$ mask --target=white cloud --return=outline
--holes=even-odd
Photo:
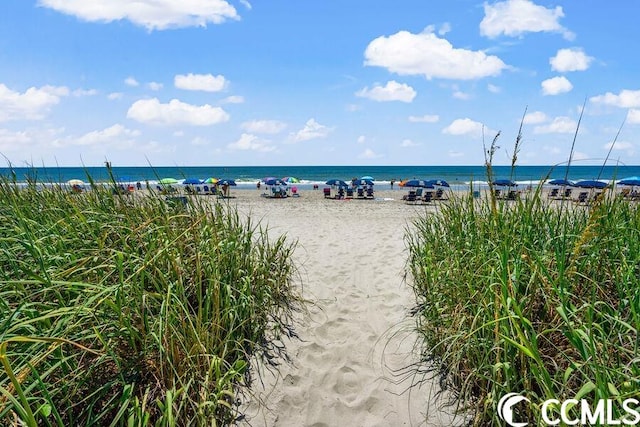
[[[238,140],[234,142],[227,145],[228,148],[232,150],[250,151],[267,152],[275,150],[276,146],[270,145],[270,141],[262,139],[254,135],[250,134],[243,133]]]
[[[435,123],[439,121],[439,116],[437,115],[425,115],[421,116],[409,116],[408,121],[414,123]]]
[[[113,92],[109,94],[108,93],[107,98],[110,100],[115,100],[122,99],[123,97],[123,93],[119,92]]]
[[[552,70],[560,72],[581,71],[587,70],[594,58],[586,55],[581,49],[559,49],[554,57],[550,58],[549,62],[551,63]]]
[[[71,15],[83,20],[93,22],[109,22],[121,20],[128,20],[137,25],[153,30],[197,26],[205,27],[209,23],[217,24],[222,23],[229,19],[239,19],[235,8],[226,1],[222,0],[138,0],[134,2],[129,0],[39,0],[39,4],[65,14]]]
[[[428,79],[437,78],[459,80],[469,80],[498,75],[507,67],[501,59],[496,56],[486,55],[484,52],[455,48],[446,39],[440,38],[433,33],[433,28],[429,27],[417,35],[406,31],[401,31],[388,37],[381,36],[370,42],[365,51],[365,65],[382,67],[400,75],[423,75]]]
[[[534,133],[538,134],[553,133],[575,133],[577,128],[577,122],[569,117],[562,116],[554,118],[552,122],[546,125],[542,126],[536,126],[534,129]]]
[[[286,124],[282,122],[274,120],[253,120],[241,124],[242,129],[246,130],[247,132],[254,133],[271,134],[275,134],[279,133],[286,128]]]
[[[33,143],[33,135],[26,131],[12,131],[5,129],[0,128],[0,152],[6,152],[17,151]]]
[[[163,84],[161,83],[155,82],[151,82],[146,85],[148,86],[150,90],[154,91],[158,91],[162,89],[163,88]]]
[[[357,139],[357,143],[360,144],[362,144],[366,142],[366,137],[364,135],[360,135]]]
[[[135,87],[139,86],[139,83],[134,77],[130,76],[126,78],[124,82],[127,86]]]
[[[422,145],[415,142],[410,139],[405,139],[401,142],[400,147],[404,148],[415,147],[420,145]]]
[[[623,141],[616,141],[615,143],[613,142],[606,143],[603,147],[608,150],[610,149],[620,151],[624,151],[633,152],[635,147],[632,143]]]
[[[528,113],[524,116],[523,123],[526,124],[540,124],[546,122],[548,119],[545,113],[539,111],[535,111],[535,112]]]
[[[447,22],[443,23],[438,30],[438,35],[443,36],[447,34],[447,33],[451,31],[451,24]]]
[[[484,3],[484,9],[485,15],[480,24],[480,31],[481,35],[491,38],[497,37],[503,34],[512,37],[517,37],[529,32],[555,32],[562,33],[566,39],[573,39],[574,35],[568,31],[557,21],[564,16],[563,8],[558,6],[553,9],[548,9],[542,6],[536,4],[529,0],[508,0],[492,4]]]
[[[119,124],[116,124],[108,128],[87,133],[75,139],[71,138],[64,141],[58,141],[58,145],[69,145],[90,146],[99,145],[101,146],[115,144],[119,145],[132,143],[134,138],[140,135],[140,132],[136,130],[131,130]]]
[[[225,77],[221,75],[215,76],[208,74],[190,74],[184,75],[176,75],[174,78],[174,84],[176,88],[195,91],[218,92],[223,90],[227,84]]]
[[[625,90],[627,89],[621,91],[618,95],[608,92],[606,94],[593,97],[589,100],[594,103],[624,108],[640,108],[640,90]]]
[[[240,3],[249,10],[253,9],[252,8],[252,5],[246,0],[239,0]]]
[[[98,91],[95,89],[75,89],[72,93],[72,95],[76,97],[93,96],[98,94]]]
[[[60,102],[61,97],[69,95],[69,89],[65,87],[45,86],[38,88],[32,87],[21,93],[12,90],[3,84],[0,84],[0,122],[4,121],[24,119],[35,120],[43,118],[49,111],[52,106]]]
[[[393,101],[399,101],[408,103],[412,102],[416,95],[416,91],[411,87],[405,84],[401,84],[395,81],[389,81],[385,86],[375,85],[371,90],[367,87],[355,93],[354,95],[370,99],[380,102]]]
[[[375,159],[383,157],[382,155],[375,152],[369,148],[368,148],[361,152],[358,156],[358,158],[365,159]]]
[[[487,128],[480,122],[474,121],[468,118],[458,119],[454,120],[451,124],[443,129],[441,133],[452,135],[466,135],[476,137],[482,137],[484,128],[484,135],[492,135],[494,132]]]
[[[176,99],[172,99],[169,103],[163,104],[156,98],[151,99],[140,100],[131,105],[127,113],[127,117],[140,122],[144,123],[168,125],[185,124],[199,126],[206,126],[224,122],[229,120],[229,115],[221,107],[213,107],[207,104],[199,106],[184,103]]]
[[[463,100],[467,100],[470,99],[470,95],[467,93],[463,92],[459,90],[455,90],[453,93],[453,97],[457,99]]]
[[[487,87],[488,91],[492,93],[499,93],[501,92],[501,88],[498,86],[492,84],[488,84]]]
[[[627,123],[632,124],[640,124],[640,110],[638,109],[630,109],[627,114],[626,121]]]
[[[221,100],[222,103],[233,104],[241,104],[245,101],[243,96],[242,96],[235,95],[224,98],[223,100]]]
[[[324,138],[330,133],[332,129],[316,122],[315,119],[311,118],[305,124],[304,128],[295,133],[291,133],[289,137],[290,141],[295,143],[319,138]]]
[[[569,80],[563,76],[558,76],[543,81],[541,84],[542,90],[543,95],[556,95],[569,92],[573,89],[573,86]]]

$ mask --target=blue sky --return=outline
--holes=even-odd
[[[640,37],[638,2],[510,0],[498,1],[446,0],[351,1],[147,0],[2,0],[0,7],[0,153],[15,165],[99,165],[109,159],[115,166],[174,165],[474,165],[483,163],[483,133],[486,144],[500,131],[496,164],[506,164],[524,116],[519,164],[555,164],[567,159],[584,103],[584,113],[577,137],[575,158],[583,164],[600,163],[614,143],[610,156],[626,164],[639,164],[640,108],[640,60],[635,44]]]

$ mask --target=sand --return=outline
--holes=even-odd
[[[284,234],[298,244],[294,257],[300,271],[299,285],[305,298],[309,300],[308,312],[301,314],[294,328],[300,338],[284,341],[292,363],[282,363],[275,372],[253,363],[259,375],[241,409],[247,418],[240,425],[264,426],[447,426],[455,423],[442,397],[437,382],[424,374],[425,365],[419,365],[419,350],[416,346],[415,320],[409,315],[416,301],[404,278],[407,253],[403,239],[412,219],[426,210],[435,211],[436,207],[407,205],[400,200],[405,191],[376,191],[376,200],[325,200],[321,191],[304,190],[299,198],[275,199],[261,198],[259,190],[233,191],[236,198],[223,201],[236,205],[240,213],[261,221],[273,236]]]

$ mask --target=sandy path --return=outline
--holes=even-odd
[[[247,416],[246,423],[255,426],[359,426],[452,425],[452,419],[439,409],[443,402],[437,403],[434,395],[438,389],[431,381],[409,388],[417,379],[407,367],[419,359],[413,348],[415,337],[412,331],[413,321],[407,315],[414,303],[412,292],[403,280],[406,251],[403,239],[406,225],[423,207],[408,206],[397,201],[331,201],[308,195],[307,199],[265,200],[260,198],[236,201],[240,211],[262,220],[274,235],[285,234],[299,243],[295,256],[300,267],[304,296],[314,303],[296,329],[301,339],[285,342],[294,363],[281,365],[278,373],[263,372],[263,385],[257,380],[253,390],[255,398],[243,408]]]

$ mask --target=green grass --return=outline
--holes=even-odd
[[[471,196],[452,199],[435,214],[426,214],[415,221],[415,228],[407,231],[407,241],[410,252],[408,266],[419,307],[419,329],[424,339],[424,358],[431,360],[447,386],[455,392],[460,409],[473,416],[473,425],[502,425],[497,416],[496,403],[507,392],[521,393],[537,406],[547,399],[621,399],[640,396],[639,330],[640,326],[640,210],[637,204],[608,196],[589,208],[566,205],[551,206],[537,193],[518,202],[498,202],[490,197],[475,201]],[[540,422],[540,411],[532,409],[519,417]]]
[[[291,257],[295,245],[282,238],[269,240],[267,232],[220,203],[210,206],[191,201],[187,206],[170,206],[162,198],[119,196],[102,187],[77,195],[61,188],[19,189],[10,182],[0,182],[0,401],[0,424],[53,425],[225,425],[237,418],[238,391],[250,381],[249,361],[254,355],[275,363],[282,350],[271,343],[290,330],[290,316],[301,301],[291,281],[296,272]]]

